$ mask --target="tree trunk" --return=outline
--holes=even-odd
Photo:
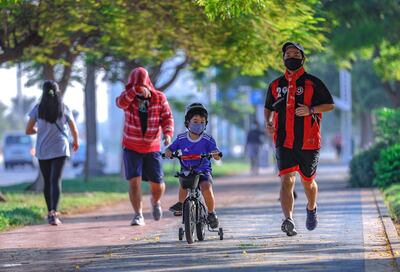
[[[85,181],[88,181],[89,177],[102,174],[102,171],[98,161],[97,150],[96,146],[97,144],[97,130],[96,107],[96,69],[94,64],[87,63],[85,92],[85,107],[86,141],[86,154],[85,167],[84,171]]]
[[[361,149],[364,149],[374,143],[374,137],[371,112],[366,111],[362,111],[360,115],[361,115],[361,136],[360,143]]]
[[[6,199],[4,195],[0,192],[0,202],[6,202]]]
[[[180,72],[182,70],[186,67],[189,61],[189,59],[186,55],[184,61],[176,66],[173,74],[164,84],[159,86],[158,82],[156,82],[152,81],[158,86],[155,88],[161,91],[164,91],[170,86],[174,83]],[[159,73],[163,72],[160,69]],[[160,76],[157,76],[157,80],[158,78]],[[160,66],[161,68],[161,65]]]
[[[392,103],[395,108],[400,108],[400,81],[389,82],[387,81],[385,82],[383,82],[384,89],[389,96]]]
[[[133,61],[128,61],[124,63],[124,72],[125,74],[123,80],[124,83],[127,84],[129,80],[129,76],[131,71],[135,68],[139,67],[141,65],[135,60],[131,60]]]
[[[29,191],[37,192],[38,193],[43,191],[44,187],[44,180],[40,170],[39,168],[37,176],[35,180],[26,190]]]

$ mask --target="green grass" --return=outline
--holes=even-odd
[[[86,182],[81,178],[64,180],[62,187],[62,194],[60,202],[60,212],[64,214],[72,214],[95,209],[102,206],[106,206],[124,200],[128,200],[128,183],[118,175],[111,175],[109,176],[95,177]],[[47,211],[43,195],[42,193],[38,193],[26,192],[26,188],[30,185],[25,183],[13,186],[5,187],[0,187],[8,202],[0,203],[0,231],[8,230],[19,226],[43,223]],[[228,161],[221,164],[213,164],[213,177],[220,177],[249,171],[248,164],[241,162],[230,162]],[[178,182],[174,175],[178,168],[178,164],[164,164],[165,181],[168,186],[177,186]],[[149,190],[147,183],[143,183],[143,190],[146,194]]]
[[[400,184],[394,184],[388,187],[389,188],[384,189],[383,193],[385,197],[385,201],[387,204],[392,217],[397,223],[400,223]]]

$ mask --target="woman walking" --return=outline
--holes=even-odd
[[[66,159],[70,154],[67,125],[69,126],[73,139],[73,150],[75,151],[79,148],[78,131],[71,113],[67,106],[63,104],[61,95],[57,83],[53,81],[45,81],[42,88],[43,93],[39,104],[35,105],[29,114],[29,120],[26,127],[26,134],[30,135],[37,134],[36,149],[36,156],[38,159],[41,172],[44,179],[44,195],[48,210],[48,214],[47,218],[50,225],[57,225],[61,224],[57,211],[61,190],[61,180],[62,172]]]

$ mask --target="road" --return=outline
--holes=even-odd
[[[0,155],[0,186],[8,186],[26,182],[30,182],[34,181],[38,174],[38,168],[33,168],[29,166],[19,166],[12,169],[5,169]],[[68,161],[63,172],[63,178],[74,178],[80,173],[81,169],[77,168],[73,168]]]
[[[64,224],[59,227],[44,225],[29,226],[0,234],[0,271],[170,271],[350,271],[398,271],[399,250],[400,241],[395,231],[384,226],[374,191],[370,189],[352,189],[347,186],[345,168],[337,166],[322,166],[319,171],[318,180],[320,188],[319,203],[319,212],[320,220],[318,228],[311,232],[305,229],[305,215],[306,199],[299,183],[296,187],[299,196],[296,201],[295,216],[299,234],[293,237],[287,237],[280,229],[282,218],[280,205],[277,200],[279,192],[279,183],[272,171],[253,177],[244,174],[215,180],[215,192],[220,223],[224,229],[225,237],[221,242],[216,234],[206,233],[206,240],[189,245],[184,241],[178,241],[179,219],[166,212],[163,220],[156,222],[151,219],[149,207],[149,196],[144,197],[146,227],[129,227],[132,211],[128,201],[90,213],[63,218]],[[170,188],[163,200],[164,209],[174,203],[177,197],[176,188]],[[392,241],[387,237],[395,237]]]

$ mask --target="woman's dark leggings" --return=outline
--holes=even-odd
[[[57,211],[57,208],[59,201],[61,190],[61,177],[63,168],[65,163],[66,157],[61,157],[47,160],[39,160],[40,169],[44,179],[44,192],[45,200],[47,205],[48,211],[52,210]]]

